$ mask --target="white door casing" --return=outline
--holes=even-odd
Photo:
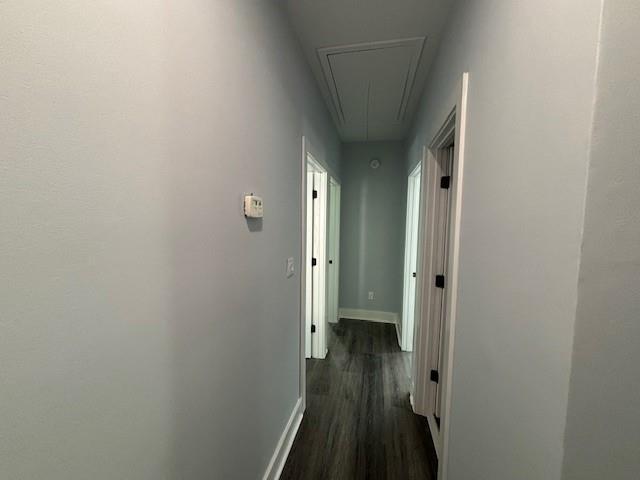
[[[413,351],[416,290],[417,274],[419,220],[420,208],[421,174],[421,164],[419,163],[410,174],[408,178],[406,224],[404,276],[403,289],[403,306],[401,328],[401,347],[403,351]]]
[[[337,180],[331,177],[329,181],[329,231],[327,265],[328,288],[327,297],[327,318],[330,323],[338,322],[339,298],[340,236],[340,203],[341,187]]]
[[[327,325],[327,284],[326,280],[327,252],[327,239],[328,177],[327,170],[307,151],[306,163],[307,177],[306,210],[307,208],[306,228],[305,283],[305,353],[307,358],[325,358],[327,351],[326,333]]]
[[[303,260],[305,267],[305,320],[304,324],[305,342],[305,358],[311,358],[312,354],[312,335],[311,333],[313,304],[312,299],[312,269],[309,265],[309,260],[313,254],[313,202],[309,197],[314,188],[314,173],[307,170],[306,177],[306,186],[307,198],[305,199],[306,207],[306,214],[305,218],[306,232],[305,238],[306,248]]]

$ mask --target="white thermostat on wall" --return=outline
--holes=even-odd
[[[263,218],[263,201],[261,197],[251,194],[244,196],[244,213],[245,217],[250,218]]]

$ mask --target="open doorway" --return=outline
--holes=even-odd
[[[329,178],[329,221],[328,244],[328,261],[327,270],[328,274],[327,297],[327,318],[329,322],[334,323],[338,322],[339,318],[339,289],[340,247],[340,215],[341,187],[339,183],[334,177]]]
[[[420,210],[421,176],[422,170],[420,162],[410,174],[408,179],[405,248],[405,258],[403,282],[403,302],[401,336],[401,347],[403,351],[413,351],[415,310],[418,251],[418,242]]]
[[[306,191],[305,195],[306,213],[305,222],[306,226],[305,271],[305,358],[325,358],[327,353],[326,330],[326,312],[327,244],[328,174],[324,167],[307,150],[305,163],[306,175]]]

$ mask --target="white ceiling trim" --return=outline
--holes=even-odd
[[[396,117],[396,121],[400,122],[404,120],[411,95],[415,84],[416,74],[425,43],[426,37],[422,36],[395,40],[369,42],[340,46],[317,48],[317,54],[322,70],[326,86],[329,92],[335,116],[341,125],[345,125],[346,121],[343,105],[340,96],[337,83],[332,69],[331,60],[332,56],[344,54],[402,47],[409,47],[413,50],[404,81],[404,86],[399,107]]]

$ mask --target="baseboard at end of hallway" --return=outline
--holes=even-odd
[[[339,311],[339,317],[347,319],[362,320],[381,323],[392,323],[397,325],[399,318],[399,314],[394,312],[377,311],[360,309],[340,308]]]
[[[401,349],[401,350],[405,350],[402,347],[402,338],[401,329],[399,321],[399,315],[395,323],[395,327],[397,338],[398,344]]]
[[[302,398],[299,398],[284,429],[271,459],[262,480],[277,480],[279,479],[284,467],[298,430],[302,421],[304,411]]]

